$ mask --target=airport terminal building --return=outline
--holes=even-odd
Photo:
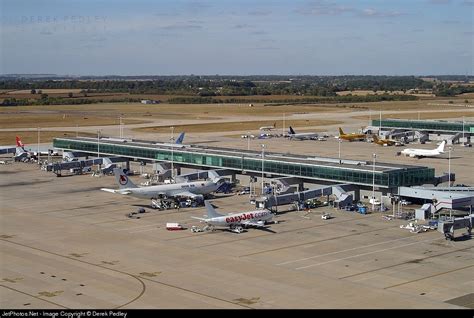
[[[142,161],[150,163],[163,162],[172,162],[178,166],[196,169],[227,169],[236,174],[255,176],[260,176],[264,174],[266,178],[283,177],[289,177],[298,178],[305,182],[321,184],[351,184],[361,189],[371,189],[375,186],[381,193],[395,193],[400,186],[410,186],[434,183],[435,178],[435,170],[429,167],[376,162],[372,162],[332,158],[328,158],[269,152],[261,152],[197,145],[173,145],[136,140],[122,140],[110,138],[98,138],[77,137],[75,138],[55,138],[53,143],[54,147],[69,151],[83,152],[91,156],[97,155],[122,157],[131,161]]]

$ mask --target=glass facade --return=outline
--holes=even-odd
[[[379,126],[385,127],[396,128],[416,129],[429,130],[448,131],[463,132],[463,126],[462,122],[432,121],[401,120],[383,119],[380,123],[380,120],[376,119],[372,121],[372,126],[380,127]],[[464,131],[467,132],[474,131],[474,123],[464,123]]]
[[[262,172],[262,162],[260,158],[250,157],[243,155],[237,156],[218,154],[208,154],[180,149],[159,149],[129,144],[114,144],[100,143],[100,153],[109,155],[161,161],[172,161],[185,164],[230,169],[239,171]],[[327,165],[283,161],[272,159],[264,159],[264,172],[268,173],[336,182],[340,182],[371,186],[373,181],[373,173],[369,166],[367,170],[356,169]],[[392,187],[418,185],[432,181],[434,177],[434,169],[425,167],[409,167],[375,172],[375,185],[379,187],[388,188]],[[54,147],[76,151],[81,151],[93,153],[97,153],[97,142],[56,138],[53,143]]]

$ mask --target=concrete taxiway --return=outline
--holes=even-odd
[[[87,175],[58,178],[53,174],[42,171],[34,164],[15,163],[0,167],[0,198],[1,204],[0,249],[1,253],[0,280],[0,308],[293,308],[473,308],[473,294],[474,241],[470,239],[446,241],[443,235],[435,231],[417,234],[398,228],[407,221],[383,219],[380,213],[366,215],[320,208],[307,212],[282,212],[275,218],[280,222],[271,226],[272,232],[251,229],[240,234],[223,231],[192,233],[188,231],[166,231],[165,222],[179,222],[189,229],[192,225],[203,226],[190,216],[202,216],[205,212],[204,207],[162,211],[148,209],[148,201],[99,191],[103,187],[115,187],[113,177],[106,176],[98,178]],[[222,213],[252,209],[247,196],[227,195],[217,195],[213,202]],[[144,205],[149,213],[142,214],[140,219],[127,219],[126,214]],[[323,221],[320,215],[328,210],[336,217]],[[393,148],[380,147],[382,152]],[[244,141],[234,140],[245,147]],[[300,142],[301,148],[310,143]]]

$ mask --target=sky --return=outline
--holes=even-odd
[[[117,75],[260,75],[272,74],[279,75],[430,75],[448,74],[473,75],[474,61],[474,0],[289,0],[155,0],[0,0],[0,74]]]

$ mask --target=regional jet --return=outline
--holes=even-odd
[[[294,129],[290,126],[289,129],[288,135],[290,139],[297,139],[302,140],[309,139],[314,140],[318,138],[318,134],[316,133],[295,133]]]
[[[103,191],[125,195],[134,196],[140,198],[153,199],[175,197],[183,197],[203,200],[203,195],[216,191],[225,181],[224,179],[220,177],[212,170],[208,172],[209,176],[212,176],[212,180],[188,182],[141,187],[136,186],[120,168],[113,169],[116,181],[119,185],[119,189],[110,189],[102,188]]]
[[[59,153],[56,151],[52,149],[51,149],[47,151],[40,151],[38,152],[30,150],[30,151],[25,150],[25,146],[26,146],[22,141],[20,137],[16,136],[16,141],[17,147],[19,147],[23,149],[25,151],[32,157],[38,157],[38,155],[43,156],[48,156],[46,155],[55,156],[59,156]]]
[[[435,157],[440,155],[444,153],[444,148],[446,143],[445,139],[436,149],[429,150],[423,149],[418,149],[408,148],[401,151],[401,154],[414,158],[417,157],[417,158],[428,157]]]
[[[244,212],[231,213],[227,215],[223,215],[216,212],[216,211],[209,201],[205,201],[205,206],[207,210],[207,217],[202,218],[196,217],[192,217],[208,224],[206,226],[212,228],[216,226],[223,227],[228,227],[232,231],[236,233],[241,233],[244,227],[266,228],[266,223],[270,221],[274,217],[270,210],[256,210]]]
[[[272,125],[274,126],[263,126],[259,128],[259,130],[264,131],[270,131],[276,128],[276,122]]]

